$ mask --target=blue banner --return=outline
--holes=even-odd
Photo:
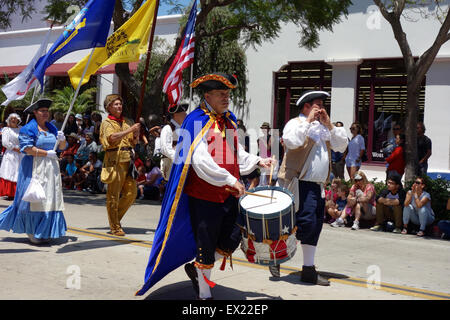
[[[43,88],[43,79],[46,69],[63,56],[71,52],[84,49],[105,46],[109,31],[113,12],[114,10],[115,0],[90,0],[80,11],[75,18],[65,29],[63,33],[55,42],[47,54],[41,57],[36,64],[34,74],[41,84],[41,88]]]

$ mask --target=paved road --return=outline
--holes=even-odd
[[[0,299],[109,300],[183,300],[195,298],[191,285],[182,268],[175,270],[158,283],[141,298],[133,295],[141,287],[154,233],[159,217],[160,203],[138,200],[131,208],[123,220],[125,238],[108,235],[107,220],[104,195],[97,195],[76,191],[67,191],[65,195],[65,215],[68,227],[67,235],[48,244],[38,246],[30,244],[25,235],[0,231]],[[450,242],[445,240],[364,230],[354,231],[347,228],[334,229],[325,224],[316,256],[317,269],[324,275],[330,278],[331,287],[324,287],[307,285],[299,281],[302,256],[299,249],[295,257],[282,266],[282,277],[278,279],[271,278],[266,268],[248,263],[239,249],[235,252],[232,271],[228,265],[224,272],[214,268],[211,279],[218,284],[213,290],[216,300],[372,300],[450,299]],[[11,203],[0,199],[0,211]]]

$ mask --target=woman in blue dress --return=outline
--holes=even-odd
[[[25,154],[19,168],[19,172],[15,197],[13,204],[0,214],[0,229],[17,233],[26,233],[32,243],[40,243],[64,236],[67,229],[66,222],[63,214],[64,206],[61,179],[57,154],[53,149],[57,141],[59,149],[64,149],[66,145],[64,132],[58,132],[55,126],[49,122],[49,107],[53,101],[46,99],[41,99],[29,107],[24,112],[34,113],[35,118],[21,128],[19,135],[20,151]],[[32,178],[40,183],[45,193],[45,200],[29,202],[22,199],[29,185]]]

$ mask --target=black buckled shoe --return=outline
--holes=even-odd
[[[194,265],[194,262],[190,263],[188,263],[184,265],[184,268],[186,273],[190,279],[191,281],[197,297],[199,296],[199,292],[198,275],[197,271]]]
[[[272,276],[278,278],[280,277],[280,265],[270,265],[269,268],[269,270]]]
[[[310,283],[318,285],[327,286],[331,285],[330,284],[329,280],[319,275],[317,271],[315,270],[315,266],[303,266],[302,268],[301,277],[301,281],[303,282]]]

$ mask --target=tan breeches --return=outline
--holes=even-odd
[[[109,185],[108,183],[106,198],[106,204],[111,231],[118,231],[121,227],[120,222],[130,206],[134,203],[137,193],[137,188],[136,181],[131,177],[127,175],[129,164],[130,163],[127,162],[121,163],[117,166],[117,174],[114,180]]]

